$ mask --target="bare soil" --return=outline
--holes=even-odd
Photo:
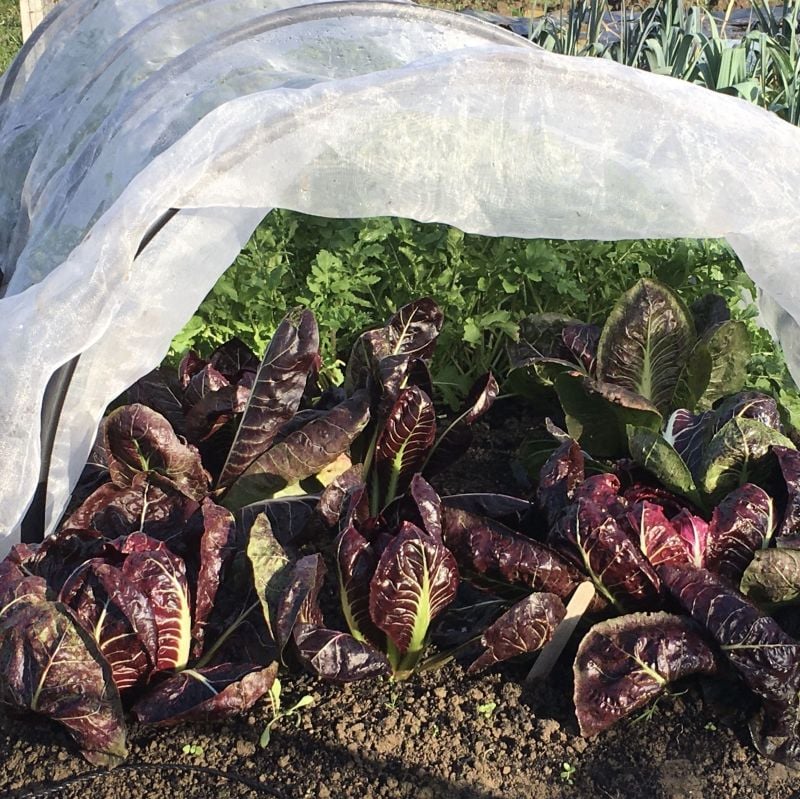
[[[634,722],[625,722],[592,740],[580,738],[571,705],[573,647],[563,655],[547,683],[530,689],[522,686],[531,663],[513,663],[482,676],[466,676],[462,663],[454,663],[397,685],[385,680],[339,687],[319,683],[307,675],[282,676],[285,708],[309,692],[316,703],[276,725],[268,748],[259,748],[258,740],[270,715],[266,701],[256,706],[249,716],[218,726],[185,726],[169,729],[131,728],[129,762],[113,772],[97,771],[82,760],[62,729],[43,720],[0,712],[0,797],[57,797],[65,799],[138,799],[142,798],[211,799],[274,797],[281,799],[528,799],[625,799],[637,797],[652,799],[800,799],[800,775],[759,756],[750,744],[746,726],[747,697],[725,696],[727,709],[721,714],[699,683],[691,681]],[[483,429],[471,464],[443,477],[449,491],[477,489],[523,493],[512,475],[513,450],[529,420],[499,407]]]

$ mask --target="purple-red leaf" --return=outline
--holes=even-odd
[[[432,357],[435,343],[443,325],[443,312],[431,298],[422,298],[409,303],[398,310],[388,321],[385,329],[391,351],[396,354],[412,355],[418,358],[428,359]]]
[[[696,622],[706,628],[751,689],[767,702],[788,705],[796,709],[800,685],[800,645],[785,633],[771,617],[764,614],[723,579],[704,569],[665,567],[658,570],[663,582],[675,598]]]
[[[110,670],[93,643],[68,616],[65,608],[53,602],[24,600],[17,603],[13,610],[0,616],[0,663],[3,667],[0,682],[0,700],[17,707],[33,711],[53,719],[66,727],[88,761],[99,766],[115,766],[127,757],[125,726],[119,695],[111,676]]]
[[[581,734],[587,737],[600,733],[647,704],[662,693],[670,683],[696,673],[713,673],[716,669],[714,653],[693,625],[683,617],[659,612],[632,614],[597,623],[582,640],[574,664],[574,701]]]
[[[593,581],[599,593],[617,607],[650,607],[659,605],[660,582],[652,567],[639,549],[607,509],[588,500],[574,502],[554,532],[551,540],[558,546],[559,551],[569,557],[586,572]]]
[[[368,644],[340,631],[327,629],[317,625],[302,623],[298,623],[294,630],[294,637],[300,658],[310,671],[323,679],[337,683],[345,683],[362,679],[370,679],[381,676],[388,676],[392,671],[386,656]]]
[[[122,566],[122,578],[142,594],[147,596],[153,609],[158,635],[158,649],[156,670],[172,670],[184,668],[189,660],[191,641],[191,605],[184,561],[173,554],[164,544],[139,533],[130,536],[121,544],[121,552],[127,555]]]
[[[580,573],[547,546],[520,535],[498,523],[458,509],[445,506],[443,541],[453,552],[462,568],[474,571],[491,579],[502,579],[513,584],[525,586],[535,592],[550,592],[566,600],[582,580]]]
[[[273,337],[256,375],[255,381],[234,442],[218,482],[219,487],[228,487],[271,445],[280,427],[294,415],[302,398],[309,375],[316,369],[319,361],[319,338],[316,322],[311,311],[303,311],[296,326],[287,318],[281,323]]]
[[[638,534],[640,548],[652,566],[656,567],[663,564],[672,565],[686,565],[689,561],[688,547],[674,525],[667,519],[661,506],[646,501],[635,504],[628,514],[628,520],[631,526]]]
[[[387,502],[404,491],[412,476],[422,465],[434,440],[436,431],[435,411],[432,400],[416,386],[402,390],[386,421],[376,447],[375,459],[376,465],[386,490]]]
[[[227,663],[198,669],[187,669],[168,678],[134,705],[132,712],[141,723],[159,726],[170,726],[189,721],[217,721],[238,715],[246,711],[268,692],[277,674],[277,663],[265,668],[256,664]]]
[[[120,488],[111,483],[104,484],[91,494],[72,514],[64,524],[64,528],[77,528],[97,530],[106,537],[113,538],[136,532],[143,532],[155,538],[161,538],[174,534],[197,507],[196,502],[175,491],[152,484],[151,474],[137,473],[133,478],[130,486]]]
[[[105,426],[105,444],[108,454],[111,479],[119,487],[131,487],[137,474],[147,473],[153,482],[173,489],[192,499],[201,500],[208,491],[210,477],[203,467],[197,450],[190,445],[181,443],[167,420],[155,411],[142,405],[128,405],[117,409],[108,416]]]
[[[558,520],[573,497],[576,489],[584,479],[585,458],[577,441],[570,440],[563,443],[554,451],[541,470],[537,492],[538,504],[545,513],[549,526],[553,526]]]
[[[323,582],[326,571],[321,555],[313,554],[300,558],[294,565],[290,578],[278,604],[274,633],[280,655],[289,641],[296,624],[301,623],[319,625],[323,623],[322,614],[317,601]]]
[[[370,415],[369,398],[366,392],[358,392],[318,418],[313,419],[270,448],[253,463],[239,480],[255,479],[259,474],[276,475],[290,484],[316,474],[342,454],[348,451],[351,444],[368,423]]]
[[[370,615],[375,625],[386,633],[401,654],[408,652],[412,654],[421,653],[425,643],[429,625],[455,598],[459,577],[455,558],[442,542],[406,521],[382,553],[370,586]]]
[[[714,510],[708,529],[708,542],[702,566],[726,578],[737,585],[756,551],[768,544],[775,526],[773,501],[762,488],[752,484],[746,484],[727,495]]]
[[[800,539],[800,452],[794,449],[780,446],[773,446],[772,451],[777,458],[783,478],[786,484],[787,500],[783,516],[777,536],[785,540],[793,540]]]
[[[317,508],[318,512],[329,527],[335,527],[343,513],[349,491],[359,486],[363,486],[363,464],[355,464],[332,481],[321,494]]]
[[[200,566],[195,594],[192,636],[194,640],[193,655],[198,658],[203,649],[205,629],[212,611],[225,567],[235,553],[237,531],[232,514],[227,510],[206,499],[201,506],[204,529],[200,542]]]
[[[578,323],[565,326],[561,334],[563,342],[572,357],[585,371],[589,375],[594,374],[596,365],[597,351],[601,333],[601,329],[596,325]]]
[[[59,600],[72,609],[75,617],[88,635],[93,638],[100,652],[109,664],[114,681],[119,691],[130,688],[148,678],[157,660],[157,631],[154,612],[147,598],[123,578],[121,570],[94,558],[72,574],[61,590]]]
[[[370,544],[354,527],[350,526],[339,534],[336,544],[336,554],[339,579],[340,600],[345,619],[353,636],[359,640],[368,639],[377,643],[381,641],[382,636],[373,623],[369,613],[370,583],[378,563],[378,555]]]
[[[534,652],[542,648],[552,637],[555,630],[565,616],[566,610],[560,598],[551,593],[535,593],[525,598],[513,606],[486,629],[481,638],[481,643],[486,649],[468,668],[468,673],[472,673],[515,656]]]

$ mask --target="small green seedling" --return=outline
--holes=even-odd
[[[717,732],[718,729],[716,725],[711,721],[710,721],[705,724],[704,728],[706,731],[713,732]]]
[[[477,712],[482,715],[489,719],[498,705],[493,701],[488,702],[484,703],[477,706]]]
[[[276,677],[268,693],[271,706],[272,714],[272,718],[267,724],[259,740],[260,747],[264,748],[269,744],[271,736],[272,727],[280,720],[295,715],[299,715],[299,711],[303,708],[313,704],[314,700],[313,696],[306,694],[296,703],[289,708],[284,710],[281,706],[281,684],[279,679]]]
[[[187,755],[198,757],[202,757],[204,753],[203,747],[198,744],[193,743],[189,744],[185,744],[182,748],[182,752]]]
[[[563,762],[561,767],[560,778],[562,782],[572,785],[574,776],[577,768],[568,762]]]

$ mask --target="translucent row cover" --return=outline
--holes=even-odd
[[[552,55],[483,22],[406,3],[337,2],[291,7],[279,0],[61,0],[0,81],[0,456],[0,555],[15,541],[38,480],[40,417],[45,387],[54,370],[80,354],[58,427],[48,486],[47,531],[53,530],[86,458],[106,403],[161,361],[172,339],[271,208],[280,207],[331,217],[394,215],[452,224],[468,232],[491,235],[607,239],[650,237],[726,237],[761,290],[761,311],[784,345],[795,376],[800,375],[800,244],[796,208],[800,174],[800,131],[743,101],[605,61]],[[140,243],[170,209],[178,209],[137,259]]]

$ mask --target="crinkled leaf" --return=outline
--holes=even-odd
[[[666,286],[644,277],[621,297],[607,318],[598,346],[597,375],[599,380],[611,383],[646,398],[665,416],[676,406],[681,388],[682,373],[695,342],[696,335],[692,318],[682,301]]]
[[[779,605],[795,603],[800,599],[800,550],[781,548],[771,548],[757,551],[742,575],[740,589],[749,599],[766,610]]]
[[[786,504],[777,537],[786,541],[800,538],[800,453],[795,449],[782,446],[773,446],[772,451],[776,457],[785,484],[786,494]]]
[[[0,700],[17,707],[34,711],[55,720],[66,727],[87,760],[95,765],[113,767],[127,757],[125,724],[120,699],[108,666],[92,641],[68,616],[65,608],[57,603],[37,600],[19,602],[13,611],[0,616]]]
[[[227,664],[185,670],[170,677],[149,692],[133,706],[132,711],[140,723],[158,726],[172,726],[180,723],[218,721],[236,716],[246,711],[268,692],[277,674],[277,664],[273,663],[265,668],[259,665],[245,663]]]
[[[158,634],[157,670],[176,670],[185,667],[189,659],[192,634],[191,604],[184,561],[169,551],[165,545],[137,532],[127,538],[122,547],[123,554],[128,554],[122,566],[122,578],[140,593],[148,597],[153,610]]]
[[[481,643],[486,649],[468,668],[468,673],[473,673],[497,663],[521,654],[531,653],[540,649],[551,639],[556,628],[564,618],[566,611],[563,603],[557,595],[546,593],[535,593],[518,602],[486,629],[481,638]]]
[[[703,336],[698,343],[697,347],[707,350],[711,364],[711,369],[707,386],[698,400],[698,407],[709,408],[717,400],[742,389],[747,377],[747,367],[751,352],[750,336],[744,322],[729,320],[718,325]]]
[[[700,488],[716,502],[736,488],[748,482],[769,487],[777,477],[778,467],[775,456],[770,451],[775,445],[793,448],[792,442],[772,428],[751,418],[735,417],[725,424],[712,439],[705,451],[700,468]]]
[[[773,503],[768,494],[758,486],[746,484],[732,492],[714,509],[708,529],[708,541],[703,564],[705,568],[728,579],[734,584],[738,584],[746,568],[757,550],[768,545],[775,526]]]
[[[354,344],[346,366],[344,388],[348,394],[362,388],[366,388],[372,377],[376,377],[377,365],[381,359],[391,356],[391,349],[385,327],[363,332]]]
[[[195,403],[191,407],[187,413],[185,425],[187,439],[196,444],[209,438],[232,419],[236,413],[241,413],[246,406],[250,393],[250,389],[241,385],[231,384],[207,393]]]
[[[498,523],[457,508],[445,506],[443,541],[454,554],[462,569],[473,571],[490,579],[501,579],[513,584],[524,586],[536,592],[549,592],[565,600],[582,580],[580,573],[551,549],[545,545],[520,535]]]
[[[67,578],[77,568],[91,558],[104,557],[108,555],[109,543],[95,530],[65,529],[45,538],[41,543],[30,546],[24,544],[15,546],[9,556],[9,560],[27,571],[44,579],[50,591],[56,596]]]
[[[97,530],[107,537],[112,538],[140,531],[156,538],[164,538],[175,534],[197,506],[195,501],[174,490],[154,484],[149,473],[137,473],[133,478],[130,486],[120,488],[111,483],[104,484],[91,494],[70,516],[64,524],[64,528],[77,528]]]
[[[416,386],[429,396],[433,395],[433,386],[429,368],[423,359],[402,354],[388,356],[380,360],[376,366],[381,393],[377,408],[376,416],[382,418],[388,415],[396,402],[402,389],[412,386]]]
[[[371,582],[369,603],[370,615],[375,625],[385,633],[401,653],[421,651],[431,622],[454,600],[458,585],[458,568],[454,557],[447,547],[433,536],[406,522],[383,551]]]
[[[23,602],[27,604],[45,600],[47,595],[47,584],[43,578],[35,575],[28,575],[15,564],[8,560],[2,560],[0,564],[0,621],[4,615],[12,612]]]
[[[697,673],[713,674],[716,670],[715,655],[693,624],[685,618],[667,612],[631,614],[595,624],[581,642],[574,664],[574,702],[581,735],[588,737],[600,733],[644,706],[663,693],[671,683]]]
[[[206,364],[201,370],[193,374],[184,392],[183,403],[185,407],[191,408],[207,396],[217,392],[230,385],[230,381],[210,364]]]
[[[218,481],[219,487],[228,487],[262,454],[269,448],[281,426],[294,415],[302,398],[309,375],[315,370],[319,361],[319,337],[315,318],[310,311],[302,311],[296,325],[288,318],[283,320],[276,331],[260,365],[232,447]]]
[[[107,418],[105,426],[105,444],[108,451],[110,473],[113,482],[120,487],[131,487],[137,474],[146,473],[152,482],[177,491],[192,499],[199,501],[208,493],[210,475],[203,468],[198,451],[190,445],[181,443],[167,420],[163,416],[143,405],[135,404],[121,407],[111,413]]]
[[[582,447],[597,457],[610,457],[627,453],[627,426],[642,427],[656,431],[661,429],[661,416],[655,406],[642,396],[623,387],[590,379],[576,372],[560,374],[555,382],[555,388],[565,413],[569,434],[581,442]]]
[[[668,518],[672,518],[683,509],[692,509],[691,504],[685,499],[665,489],[655,486],[636,483],[625,488],[622,493],[622,497],[628,507],[640,502],[646,501],[657,504],[662,507]]]
[[[388,676],[392,670],[386,656],[368,644],[340,631],[327,629],[313,624],[299,623],[294,627],[294,637],[300,658],[310,671],[323,679],[337,683],[343,683],[382,676]]]
[[[289,581],[278,602],[275,629],[275,638],[280,655],[291,638],[293,629],[297,623],[305,623],[319,625],[323,622],[317,599],[322,587],[326,569],[320,554],[312,554],[301,558],[294,563]]]
[[[198,373],[209,363],[192,350],[188,350],[184,355],[179,363],[178,372],[178,377],[181,389],[185,391],[194,375]]]
[[[659,432],[640,427],[630,427],[628,431],[628,441],[631,457],[652,474],[669,490],[686,497],[700,508],[704,505],[688,466],[674,448]]]
[[[547,461],[541,471],[537,491],[538,504],[545,513],[549,526],[554,525],[574,496],[575,489],[585,478],[585,465],[583,452],[575,440],[562,443]]]
[[[382,432],[378,440],[375,455],[376,468],[386,489],[387,502],[404,491],[412,476],[422,465],[434,440],[436,431],[435,410],[429,397],[417,387],[413,386],[402,391],[390,414],[387,418]]]

